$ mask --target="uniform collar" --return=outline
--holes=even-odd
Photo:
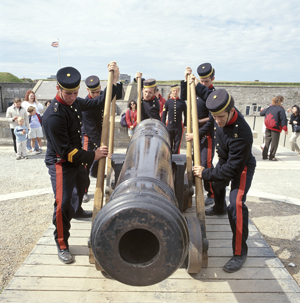
[[[209,87],[209,89],[212,89],[214,87],[212,83]]]
[[[149,100],[145,100],[143,97],[143,100],[147,102],[152,101],[154,100],[156,96],[155,95]]]
[[[90,99],[94,99],[89,95],[91,94],[88,94],[88,98]]]
[[[56,97],[55,97],[58,102],[64,105],[70,106],[64,102],[61,98],[61,96],[60,98],[58,94],[57,93]]]
[[[180,98],[178,97],[175,99],[172,97],[170,98],[174,100],[178,100]]]
[[[236,119],[237,121],[238,115],[238,114],[236,110],[234,110],[235,112],[232,118],[231,119],[226,125],[230,125],[234,123],[235,123]]]

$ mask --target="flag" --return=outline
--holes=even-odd
[[[58,47],[59,45],[58,46],[58,41],[54,41],[56,42],[52,42],[51,45],[53,47]]]

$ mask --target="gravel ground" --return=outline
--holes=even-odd
[[[15,155],[11,146],[0,146],[1,177],[0,192],[0,276],[0,290],[6,286],[16,271],[24,261],[48,227],[50,226],[52,218],[54,201],[52,192],[49,195],[49,189],[51,185],[47,169],[44,163],[44,154],[35,155],[29,156],[28,160],[23,159],[19,160],[15,160]],[[16,199],[5,200],[5,194],[23,192],[26,191],[32,191],[33,195]],[[34,195],[34,190],[47,189],[48,194]]]
[[[53,194],[48,192],[51,185],[47,169],[44,163],[44,154],[34,156],[30,156],[28,160],[15,160],[14,152],[11,146],[0,146],[1,176],[0,197],[0,292],[8,284],[10,280],[51,223],[53,210]],[[250,212],[250,217],[268,243],[283,263],[286,268],[300,286],[300,255],[299,257],[300,245],[299,225],[300,219],[300,207],[280,202],[254,198],[248,200],[247,204]],[[5,194],[29,191],[40,190],[45,189],[46,194],[28,196],[24,195],[22,198],[6,200]],[[295,264],[295,268],[288,265],[291,263]]]

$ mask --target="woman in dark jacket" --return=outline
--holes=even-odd
[[[292,114],[290,118],[289,124],[291,124],[293,133],[289,141],[292,151],[294,151],[296,150],[300,155],[300,151],[299,146],[298,146],[296,141],[298,137],[300,134],[300,114],[299,107],[296,105],[295,104],[292,108]],[[295,130],[296,126],[298,126],[297,129],[296,128]]]
[[[267,108],[262,110],[260,114],[261,116],[265,116],[264,122],[266,127],[265,136],[266,140],[264,148],[262,154],[264,160],[267,159],[269,146],[271,145],[269,160],[276,161],[275,155],[277,150],[281,131],[284,130],[286,135],[288,134],[287,124],[287,120],[284,108],[281,105],[283,98],[282,96],[277,96],[272,99],[272,105]]]

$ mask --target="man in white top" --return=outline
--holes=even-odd
[[[10,127],[14,144],[14,149],[17,154],[16,139],[14,132],[14,128],[17,126],[18,126],[17,120],[20,116],[24,118],[25,125],[29,130],[29,120],[26,109],[22,106],[21,105],[22,102],[21,99],[16,97],[14,100],[14,104],[7,108],[6,115],[7,120],[10,124]]]

